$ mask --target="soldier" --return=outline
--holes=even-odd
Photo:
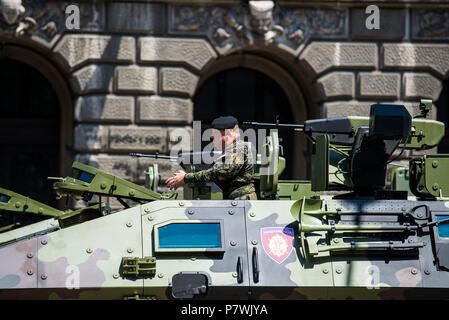
[[[216,134],[212,137],[214,142],[214,146],[222,151],[223,155],[216,161],[212,168],[192,173],[187,173],[182,170],[180,170],[167,180],[168,187],[172,190],[176,189],[186,183],[211,182],[215,183],[222,189],[224,199],[245,200],[257,200],[254,184],[254,164],[248,144],[240,139],[238,123],[237,118],[230,116],[216,118],[212,123],[212,127],[217,130]]]

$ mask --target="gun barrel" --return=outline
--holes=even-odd
[[[294,131],[304,131],[304,125],[302,124],[291,124],[271,123],[249,122],[243,122],[242,124],[246,126],[250,126],[255,127],[269,129],[294,129]]]
[[[48,180],[52,180],[61,181],[65,178],[61,177],[47,177]]]
[[[153,154],[152,154],[134,153],[129,153],[130,156],[137,157],[142,157],[149,158],[160,159],[177,160],[178,158],[179,157],[174,157],[165,155]]]

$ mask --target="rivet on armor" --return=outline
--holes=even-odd
[[[127,251],[129,253],[133,253],[134,250],[132,248],[128,248]]]
[[[34,274],[33,269],[32,271],[31,269],[27,271],[27,274],[31,276],[32,275]]]
[[[335,243],[339,243],[340,241],[340,239],[336,238],[334,238],[333,241]]]
[[[179,206],[184,206],[184,202],[182,201],[180,201],[179,204]]]
[[[42,280],[46,280],[47,279],[47,275],[46,274],[42,274],[41,277]]]
[[[149,221],[153,221],[154,219],[154,217],[153,216],[149,216],[148,219]]]
[[[119,273],[118,275],[117,273],[113,275],[114,280],[115,279],[118,279],[119,277]]]
[[[250,242],[254,245],[257,245],[258,241],[257,243],[257,240],[253,240]]]
[[[439,189],[439,184],[438,183],[434,183],[432,187],[432,189],[436,191],[437,190]]]
[[[145,208],[144,211],[146,213],[150,212],[150,209],[149,208]]]
[[[418,271],[416,268],[412,268],[411,271],[412,274],[415,275],[419,272]]]
[[[256,215],[256,213],[252,212],[248,215],[250,215],[250,217],[255,217]]]
[[[135,194],[134,191],[129,191],[129,194],[132,198]]]
[[[90,254],[93,252],[93,249],[89,248],[88,249],[87,247],[86,252]]]
[[[43,214],[44,210],[41,208],[39,208],[38,211],[39,214]]]
[[[41,240],[41,244],[44,245],[48,244],[47,243],[47,241],[48,240],[45,239]]]
[[[33,258],[33,254],[30,252],[31,253],[27,253],[27,258]]]
[[[321,271],[325,274],[328,274],[329,270],[326,268],[325,268]]]
[[[230,242],[231,246],[235,246],[237,243],[234,241],[232,241]]]
[[[197,258],[193,257],[192,256],[191,261],[196,261],[196,259]]]
[[[231,204],[232,206],[236,206],[237,205],[237,201],[232,201]]]
[[[232,210],[232,209],[227,212],[231,215],[233,215],[235,213],[234,210]]]
[[[189,209],[188,212],[188,214],[193,215],[194,214],[194,210],[193,209]]]
[[[237,278],[238,274],[237,276],[237,272],[233,272],[232,275],[233,278]]]
[[[21,204],[20,202],[16,202],[15,205],[16,208],[20,208]]]
[[[164,274],[163,273],[159,273],[158,276],[159,278],[163,278],[164,276]]]
[[[131,221],[128,221],[126,224],[127,227],[132,227],[132,225],[133,225]]]
[[[104,183],[101,183],[100,187],[101,189],[105,189],[106,187],[106,183],[102,182]]]
[[[431,273],[432,272],[428,269],[425,269],[424,272],[426,275],[430,275]]]
[[[337,267],[336,272],[337,274],[341,274],[342,273],[342,269],[339,267]]]
[[[432,167],[435,168],[439,167],[438,166],[438,161],[436,160],[435,159],[432,163]]]

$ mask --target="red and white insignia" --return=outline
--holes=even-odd
[[[275,261],[280,264],[289,256],[293,248],[293,244],[294,232],[292,228],[282,227],[269,227],[261,229],[261,235],[263,247],[266,253]]]

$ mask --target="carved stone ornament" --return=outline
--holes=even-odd
[[[57,41],[66,28],[66,7],[74,3],[69,1],[49,0],[0,0],[0,32],[9,36],[22,37],[28,37],[33,39],[48,47],[52,47]],[[93,2],[81,2],[77,4],[80,10],[80,31],[93,31],[100,32],[104,30],[105,26],[105,2],[91,1]]]
[[[343,38],[347,35],[347,27],[348,11],[344,8],[321,8],[281,7],[272,1],[249,1],[247,5],[211,5],[175,4],[169,5],[170,16],[169,21],[169,29],[172,34],[186,34],[207,35],[220,53],[236,50],[241,47],[255,44],[259,45],[280,44],[296,51],[303,47],[311,38],[320,39]]]
[[[265,34],[268,30],[268,29],[272,22],[272,11],[274,7],[274,3],[271,1],[249,1],[250,15],[251,13],[250,20],[250,25],[253,31],[259,34]]]
[[[7,30],[13,31],[14,36],[23,36],[27,31],[31,30],[35,27],[37,23],[35,19],[27,14],[27,11],[21,0],[0,0],[0,10],[2,14],[2,17],[7,26]]]
[[[449,9],[436,9],[432,10],[426,9],[421,9],[417,10],[413,10],[413,22],[412,26],[413,30],[413,37],[416,39],[442,39],[446,40],[449,36]]]
[[[25,9],[23,5],[21,0],[0,0],[0,10],[1,10],[4,21],[9,25],[15,24],[18,21],[19,17],[23,16],[25,12]]]

